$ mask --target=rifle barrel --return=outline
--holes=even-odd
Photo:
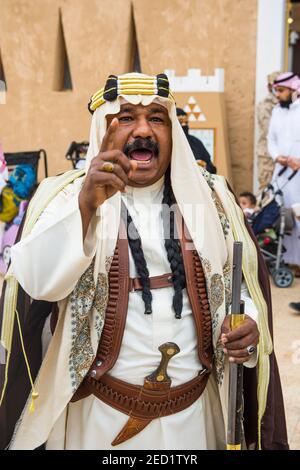
[[[227,450],[241,450],[242,432],[243,406],[243,364],[230,363],[229,368],[229,392],[228,415],[227,444]],[[234,242],[233,259],[232,288],[231,321],[231,328],[232,330],[238,327],[244,320],[244,304],[241,300],[242,268],[242,242]]]

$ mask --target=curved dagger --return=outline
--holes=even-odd
[[[157,390],[162,391],[167,390],[171,387],[172,379],[168,376],[167,371],[168,364],[171,358],[181,351],[176,343],[168,342],[161,345],[158,349],[161,353],[162,357],[159,365],[154,372],[153,372],[144,379],[144,383],[141,392],[144,390]],[[128,420],[120,432],[110,445],[114,446],[118,445],[133,437],[143,430],[152,420],[151,418],[135,418],[130,416]]]

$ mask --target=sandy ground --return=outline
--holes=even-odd
[[[289,302],[294,301],[300,301],[300,280],[296,278],[291,288],[281,289],[272,285],[272,291],[274,318],[274,345],[280,372],[284,398],[287,422],[289,441],[291,449],[300,450],[300,402],[299,398],[300,386],[300,315],[291,310],[288,306]]]
[[[287,423],[290,448],[294,450],[300,450],[300,402],[299,397],[300,393],[300,314],[297,314],[288,307],[289,302],[294,301],[300,301],[300,280],[296,279],[292,287],[285,289],[281,289],[271,285],[272,291],[274,318],[274,344],[280,371],[286,412]],[[2,278],[0,274],[0,287],[2,284]]]

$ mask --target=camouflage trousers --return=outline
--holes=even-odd
[[[258,170],[259,190],[260,190],[267,186],[268,183],[271,182],[274,170],[275,164],[273,159],[268,155],[259,155],[258,158]]]

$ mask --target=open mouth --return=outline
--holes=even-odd
[[[151,139],[140,138],[138,136],[133,142],[125,144],[124,151],[125,155],[130,159],[136,161],[139,167],[144,168],[148,167],[148,165],[150,169],[152,167],[150,164],[155,161],[155,157],[157,158],[159,155],[159,147],[158,143]]]
[[[141,149],[136,149],[130,152],[129,154],[129,158],[138,162],[138,163],[149,164],[154,156],[154,153],[148,149],[140,148]]]

